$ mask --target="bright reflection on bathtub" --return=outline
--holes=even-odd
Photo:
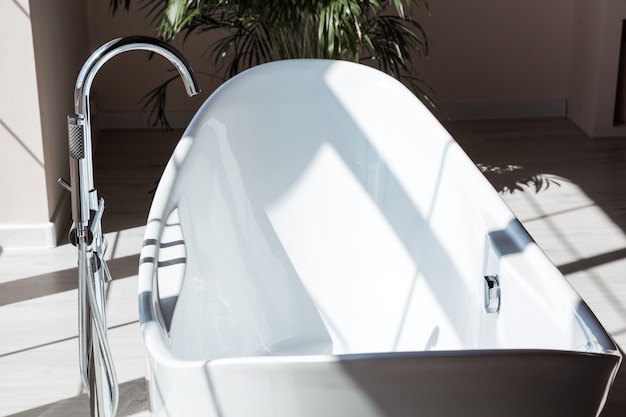
[[[381,211],[334,148],[328,144],[323,144],[295,185],[277,201],[267,208],[268,216],[303,283],[316,302],[333,340],[333,353],[380,351],[394,350],[394,344],[402,330],[403,318],[414,301],[416,294],[420,294],[420,308],[430,308],[433,312],[441,307],[433,299],[427,285],[416,286],[414,281],[420,279],[418,267]],[[317,255],[312,258],[302,247],[308,242],[318,242],[315,248]],[[424,332],[422,341],[411,340],[411,344],[422,348],[428,344],[429,333]],[[371,305],[371,296],[359,296],[363,294],[379,294],[377,305]],[[341,300],[348,296],[351,300],[351,309]],[[407,305],[398,303],[398,299],[408,298]],[[429,327],[422,316],[420,326]],[[342,334],[352,334],[349,342]],[[404,325],[411,327],[418,323],[410,322]],[[323,245],[330,238],[333,244]],[[446,317],[442,312],[433,316]]]

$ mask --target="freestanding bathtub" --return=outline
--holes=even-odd
[[[544,255],[477,168],[426,108],[401,84],[377,70],[359,64],[317,60],[292,60],[258,66],[228,81],[205,102],[185,132],[165,170],[150,212],[140,264],[140,314],[149,365],[150,411],[157,416],[286,417],[514,416],[591,417],[599,415],[621,359],[618,349],[586,305]]]

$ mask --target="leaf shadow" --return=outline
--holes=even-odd
[[[516,192],[523,192],[530,189],[536,193],[546,190],[552,186],[560,187],[561,183],[569,180],[553,174],[536,173],[536,170],[531,169],[518,165],[508,164],[494,165],[483,163],[476,163],[477,166],[483,174],[499,193],[504,194],[512,194]]]

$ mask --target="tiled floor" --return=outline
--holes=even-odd
[[[473,159],[482,169],[539,244],[591,307],[621,347],[626,345],[626,139],[590,140],[564,118],[508,121],[455,123],[447,126]],[[81,389],[77,363],[76,256],[73,246],[61,245],[54,249],[30,251],[6,250],[0,253],[0,416],[88,416],[88,401]],[[155,183],[180,133],[176,132],[162,136],[159,132],[135,131],[131,132],[103,132],[96,155],[96,184],[107,205],[103,224],[110,244],[107,256],[114,279],[107,289],[109,336],[121,386],[121,404],[117,416],[147,416],[143,350],[138,322],[136,295],[136,271],[144,224]],[[626,368],[619,375],[602,417],[626,416]]]

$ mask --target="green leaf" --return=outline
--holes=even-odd
[[[429,0],[109,0],[111,9],[115,12],[137,3],[152,21],[163,39],[170,40],[182,33],[186,42],[192,34],[219,33],[217,40],[207,45],[207,52],[217,70],[230,77],[252,66],[279,59],[298,58],[326,58],[351,60],[357,62],[370,61],[380,69],[403,82],[419,96],[427,99],[432,96],[415,70],[414,61],[428,55],[429,43],[423,28],[414,18],[421,9],[429,11]],[[153,105],[151,116],[165,124],[165,90],[154,89],[147,96],[147,105]]]

